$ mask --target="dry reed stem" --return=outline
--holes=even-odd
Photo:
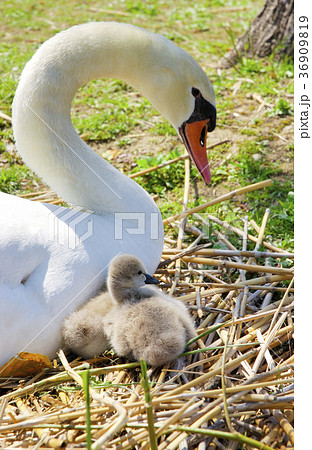
[[[225,343],[224,349],[222,357],[221,374],[222,397],[223,401],[224,409],[225,420],[228,428],[232,434],[234,431],[233,426],[232,428],[231,420],[229,416],[229,410],[228,410],[226,386],[225,375],[225,369],[226,357],[228,338],[228,334],[226,331],[224,339]]]
[[[164,220],[162,224],[166,225],[178,219],[181,219],[191,214],[196,213],[216,204],[226,200],[231,199],[236,196],[240,195],[256,190],[271,186],[272,184],[272,180],[267,180],[260,182],[246,186],[242,188],[237,189],[221,196],[215,199],[198,206],[186,211],[172,216]]]
[[[165,162],[153,167],[149,168],[143,170],[129,175],[129,178],[135,178],[141,176],[143,176],[147,174],[162,168],[168,165],[170,165],[179,161],[184,160],[188,160],[189,162],[189,157],[188,153],[185,153],[185,154],[171,160]],[[227,139],[214,144],[213,144],[207,147],[207,150],[211,149],[223,144],[231,142]]]
[[[260,229],[259,228],[258,235],[258,236],[254,250],[256,253],[263,241],[265,228],[269,217],[270,211],[270,210],[271,209],[267,208],[264,214]],[[250,263],[252,262],[252,258],[251,257],[249,261],[248,259],[248,263]],[[244,233],[245,237],[247,234],[247,233],[245,230]]]
[[[182,260],[188,263],[195,263],[207,265],[216,266],[224,268],[235,268],[253,272],[261,272],[277,274],[282,274],[289,275],[293,274],[293,269],[288,269],[279,267],[263,266],[252,264],[237,263],[232,261],[216,260],[211,258],[191,257],[182,257]]]
[[[8,115],[5,113],[1,111],[0,112],[0,118],[1,118],[6,121],[11,123],[12,122],[12,118]]]
[[[226,285],[219,288],[210,288],[206,290],[200,292],[201,298],[205,298],[206,297],[224,293],[230,291],[228,290],[244,288],[246,286],[250,286],[254,285],[258,286],[261,282],[268,283],[278,281],[284,281],[288,280],[292,278],[292,274],[288,275],[272,275],[261,277],[256,278],[248,280],[244,283],[236,283],[233,285]],[[183,301],[190,301],[196,299],[196,294],[193,293],[189,294],[183,295]],[[208,287],[211,283],[207,283]]]
[[[190,184],[190,159],[186,157],[185,162],[185,168],[184,187],[183,202],[182,206],[184,212],[186,210],[188,201]],[[175,291],[178,282],[179,282],[181,271],[181,263],[180,259],[176,259],[176,267],[173,282],[171,287],[169,291],[169,295],[173,295]],[[184,232],[187,221],[187,217],[183,217],[181,221],[179,227],[177,243],[177,247],[180,251],[182,249],[183,239]]]
[[[169,255],[172,259],[192,254],[199,256],[220,256],[241,257],[264,258],[287,258],[294,259],[294,253],[281,253],[271,252],[255,251],[233,250],[215,249],[211,249],[205,248],[208,244],[204,244],[201,246],[199,245],[194,248],[186,249],[183,251],[177,248],[172,249],[170,248],[164,248],[163,255]]]
[[[291,425],[288,420],[279,410],[275,410],[273,413],[273,416],[277,421],[285,432],[289,438],[292,444],[294,445],[294,429]]]
[[[218,224],[219,225],[243,238],[244,238],[244,234],[243,230],[240,229],[231,225],[230,224],[215,217],[213,215],[207,214],[206,217],[210,220]],[[287,253],[287,252],[277,247],[270,243],[263,240],[262,245],[274,252],[280,252]],[[257,243],[257,238],[251,234],[247,234],[247,238],[253,242]]]
[[[50,436],[49,430],[45,428],[41,428],[43,429],[36,429],[34,430],[36,434],[39,438],[41,443],[51,448],[59,448],[61,447],[63,443],[62,441],[58,439],[52,438]],[[16,402],[16,403],[18,407],[21,412],[27,414],[31,414],[32,410],[27,406],[25,402],[22,401],[22,399],[18,398]]]
[[[119,431],[124,427],[128,420],[127,412],[125,408],[118,402],[114,400],[114,399],[103,393],[100,395],[93,389],[90,388],[90,394],[92,398],[100,404],[104,403],[110,406],[116,410],[119,414],[119,416],[113,425],[111,425],[109,430],[104,433],[92,446],[92,450],[95,450],[103,445],[115,435]],[[58,355],[65,369],[70,376],[83,388],[83,382],[81,376],[71,368],[67,360],[65,355],[61,349]]]
[[[204,414],[197,420],[193,423],[190,429],[194,429],[199,427],[206,421],[212,419],[222,412],[222,406],[221,404],[223,399],[219,398],[203,409]],[[183,439],[187,437],[187,433],[183,433],[174,439],[174,440],[167,448],[171,450],[175,449]],[[237,400],[246,391],[242,391],[237,394],[235,394],[227,400],[228,405]],[[271,407],[270,403],[265,403],[265,405],[261,405],[266,408]],[[250,382],[257,379],[257,376],[253,376],[249,381]],[[245,410],[248,405],[243,405]],[[238,408],[236,405],[236,409]],[[285,405],[282,406],[285,407]],[[276,407],[276,402],[275,405]]]

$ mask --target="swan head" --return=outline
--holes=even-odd
[[[205,72],[191,55],[163,36],[145,30],[130,24],[111,22],[91,22],[77,25],[59,33],[44,43],[24,69],[13,104],[13,125],[15,138],[20,152],[25,160],[32,161],[31,167],[53,186],[66,199],[70,202],[83,205],[81,195],[78,203],[76,199],[76,189],[68,195],[68,185],[64,194],[57,188],[53,174],[58,173],[49,169],[55,159],[56,140],[54,133],[47,144],[46,122],[58,131],[66,142],[70,136],[72,148],[78,148],[86,154],[80,141],[75,141],[76,135],[70,122],[70,107],[74,96],[79,87],[95,78],[120,78],[127,82],[143,94],[152,104],[173,126],[182,139],[189,154],[206,183],[210,182],[210,171],[206,151],[206,133],[214,130],[216,123],[216,111],[214,90]],[[51,152],[49,163],[41,157],[41,149],[49,147]],[[63,169],[63,142],[58,146],[62,152],[61,167]],[[36,113],[36,126],[34,115],[29,113],[31,107]],[[34,147],[38,154],[35,159]],[[68,167],[72,166],[70,157]]]
[[[145,268],[143,264],[138,258],[133,255],[124,254],[120,254],[111,261],[109,268],[108,279],[107,283],[109,288],[113,285],[121,291],[125,289],[134,289],[139,288],[147,284],[158,284],[159,282],[157,279],[146,273]]]
[[[206,150],[206,140],[207,132],[212,132],[216,125],[216,109],[214,89],[206,73],[191,55],[161,35],[153,35],[151,42],[145,39],[145,44],[148,49],[144,54],[144,61],[141,67],[140,83],[136,86],[151,102],[156,108],[173,126],[181,138],[190,156],[205,182],[209,183],[211,179],[209,165]]]

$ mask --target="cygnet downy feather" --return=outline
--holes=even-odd
[[[110,275],[108,279],[108,290],[119,305],[115,304],[104,318],[104,325],[105,333],[109,336],[112,345],[118,355],[133,358],[137,360],[144,359],[152,366],[157,366],[175,360],[185,347],[187,341],[196,335],[194,324],[184,304],[179,300],[169,297],[156,288],[144,287],[141,276],[145,269],[140,260],[133,255],[122,255],[114,259],[110,268]]]
[[[104,331],[103,324],[103,319],[112,307],[113,306],[113,302],[107,292],[102,292],[90,300],[82,307],[78,310],[74,312],[64,321],[62,329],[62,336],[65,350],[70,350],[86,359],[92,358],[106,350],[111,348],[110,340]]]
[[[182,352],[188,340],[195,336],[195,330],[194,325],[184,305],[178,300],[170,298],[168,300],[161,295],[156,295],[146,298],[136,303],[125,302],[121,307],[114,306],[104,318],[104,325],[105,331],[111,340],[111,343],[118,355],[136,359],[137,360],[144,359],[150,366],[158,366],[175,360]]]

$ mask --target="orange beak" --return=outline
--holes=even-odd
[[[184,123],[179,130],[181,136],[183,140],[185,146],[191,158],[201,175],[206,184],[210,183],[211,177],[209,165],[206,150],[206,138],[210,119],[205,119],[205,120],[190,122],[192,123]]]

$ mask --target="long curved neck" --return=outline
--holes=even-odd
[[[27,164],[39,175],[61,196],[68,202],[100,213],[135,211],[135,205],[143,210],[158,210],[149,195],[133,181],[115,169],[106,161],[88,147],[78,136],[71,122],[70,113],[72,100],[79,87],[94,78],[107,77],[121,78],[140,90],[147,97],[155,97],[154,88],[152,59],[149,55],[147,40],[151,40],[150,33],[129,25],[110,23],[90,23],[67,30],[44,43],[25,67],[13,103],[13,129],[18,150]],[[149,66],[149,76],[145,71]]]

